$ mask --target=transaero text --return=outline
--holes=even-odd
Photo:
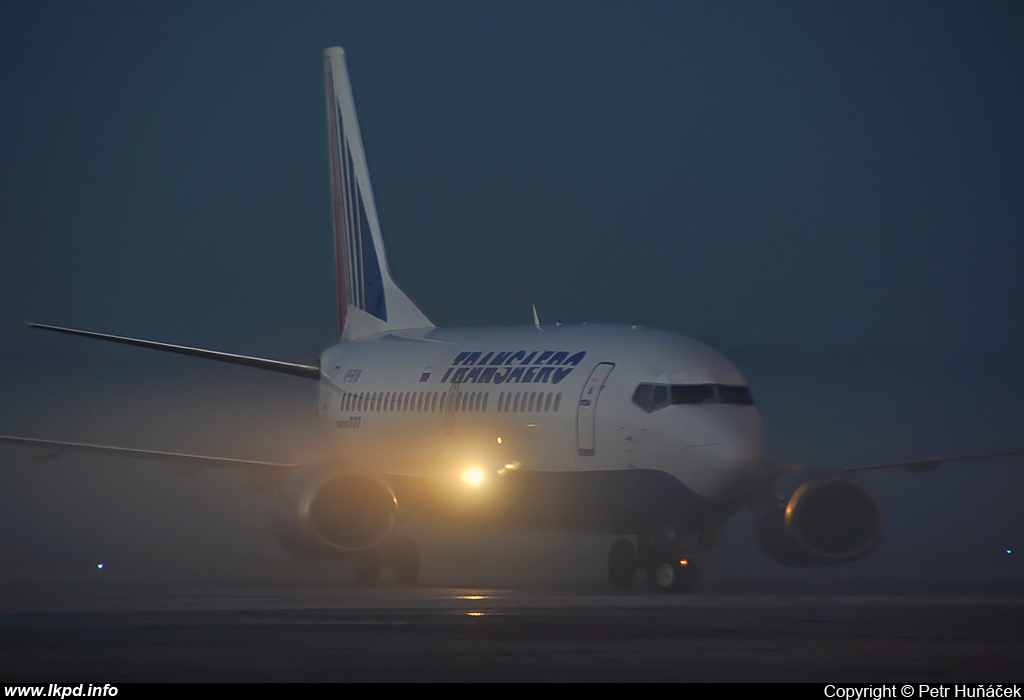
[[[531,352],[521,350],[517,351],[465,351],[458,354],[441,379],[441,383],[466,384],[501,384],[506,383],[527,384],[558,384],[578,366],[586,355],[586,351],[575,352],[548,350]]]

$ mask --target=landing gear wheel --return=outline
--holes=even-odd
[[[418,582],[420,571],[420,555],[417,541],[412,537],[407,536],[396,539],[393,544],[394,572],[394,580],[397,585],[406,586],[415,586]]]
[[[355,572],[357,584],[361,586],[375,586],[379,584],[381,577],[383,562],[382,553],[378,550],[361,554],[355,561]]]
[[[611,586],[617,590],[628,590],[631,586],[636,572],[636,555],[632,543],[626,539],[618,539],[613,542],[610,548],[608,560],[608,575]]]
[[[687,558],[675,558],[671,560],[662,560],[647,569],[647,575],[650,585],[657,590],[663,592],[685,593],[692,592],[696,587],[699,581],[699,572],[695,564]]]

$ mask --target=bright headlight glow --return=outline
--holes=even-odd
[[[480,467],[474,466],[470,466],[463,471],[461,477],[462,482],[468,486],[473,487],[479,487],[485,480],[485,473]]]

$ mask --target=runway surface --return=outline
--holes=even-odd
[[[6,683],[117,683],[165,681],[628,681],[991,682],[1021,682],[1024,674],[1024,597],[910,596],[736,595],[662,596],[640,591],[619,596],[593,591],[516,591],[485,589],[328,589],[261,592],[84,589],[60,585],[5,592],[0,608],[0,675]]]

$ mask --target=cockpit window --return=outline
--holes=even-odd
[[[650,384],[640,384],[635,391],[632,399],[634,404],[648,412],[653,411],[653,399],[654,385]]]
[[[721,402],[726,404],[747,405],[753,405],[754,401],[751,393],[748,387],[744,386],[732,386],[720,385],[718,388]]]
[[[716,403],[715,389],[714,385],[708,384],[702,384],[698,385],[671,385],[671,402],[673,405],[684,404],[695,404]]]
[[[665,385],[654,385],[653,399],[651,411],[655,411],[670,405],[670,388]]]
[[[717,403],[737,405],[755,405],[749,387],[712,384],[669,385],[644,383],[639,385],[633,394],[633,403],[647,412],[653,412],[671,405],[696,405]]]

